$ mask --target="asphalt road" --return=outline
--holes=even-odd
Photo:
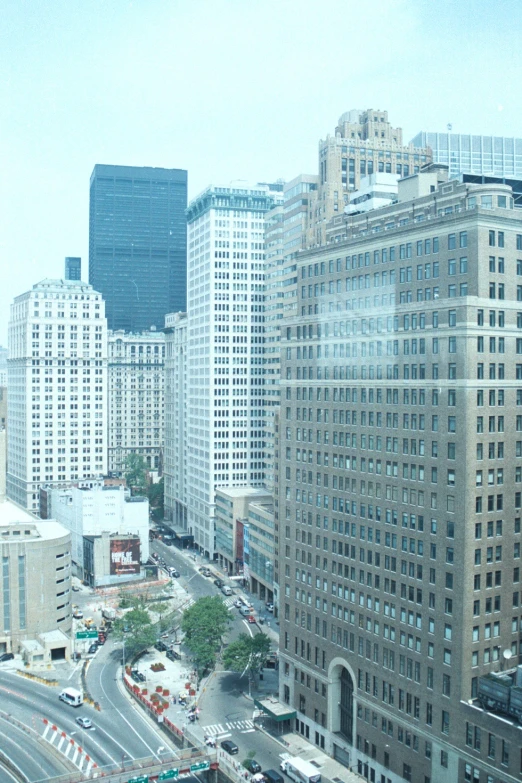
[[[0,699],[3,709],[0,719],[0,732],[2,736],[2,750],[23,772],[29,780],[35,781],[52,777],[69,772],[70,767],[47,749],[44,742],[39,742],[29,733],[18,727],[11,717],[42,735],[44,728],[43,718],[56,722],[60,729],[73,731],[78,728],[71,716],[70,707],[58,701],[58,689],[52,689],[10,672],[0,671]]]
[[[240,753],[232,758],[241,763],[251,752],[263,769],[279,769],[280,754],[285,752],[283,747],[270,737],[254,728],[254,701],[248,697],[248,681],[246,676],[242,678],[239,673],[217,671],[212,675],[199,699],[198,704],[201,710],[199,722],[191,727],[191,731],[202,741],[205,734],[215,737],[218,743],[223,739],[230,739],[238,745]],[[155,539],[151,544],[151,551],[157,551],[168,565],[174,565],[181,573],[180,582],[187,586],[192,597],[196,599],[205,595],[222,595],[211,579],[203,577],[197,572],[200,562],[192,563],[174,547],[169,547]],[[249,624],[236,610],[232,609],[227,641],[233,641],[242,633],[261,633],[265,628]],[[265,669],[263,685],[274,693],[278,691],[277,672]],[[254,600],[254,605],[259,615],[271,616],[266,612],[263,603]],[[212,563],[208,566],[212,571]]]
[[[69,766],[55,758],[50,750],[46,748],[44,743],[39,743],[37,753],[35,749],[36,738],[28,736],[25,730],[13,723],[12,714],[3,713],[0,718],[1,752],[31,781],[40,781],[69,772]],[[1,781],[16,780],[6,769],[0,766],[0,777]],[[5,687],[4,683],[0,687],[1,702],[4,707],[8,706],[5,699]]]
[[[171,748],[174,753],[175,747],[169,745],[166,735],[146,718],[140,708],[127,697],[117,679],[121,674],[121,663],[122,649],[120,643],[110,640],[98,651],[88,670],[88,686],[91,697],[100,704],[101,712],[96,713],[96,723],[107,722],[111,729],[112,737],[118,748],[119,760],[124,753],[128,759],[136,759],[149,756],[164,757],[164,753],[157,752],[160,747]]]
[[[121,767],[123,763],[149,756],[165,759],[165,752],[158,754],[159,747],[167,748],[166,737],[146,722],[142,716],[130,703],[118,688],[115,679],[118,668],[116,661],[105,664],[103,657],[110,658],[110,651],[99,651],[100,658],[91,664],[94,668],[88,684],[93,684],[94,698],[100,701],[103,709],[99,712],[86,704],[76,709],[58,700],[59,688],[51,688],[13,674],[0,673],[0,692],[3,708],[24,724],[35,729],[40,735],[44,732],[44,717],[82,746],[99,767],[114,765]],[[57,769],[53,756],[49,758],[47,777],[61,774],[69,769],[64,765]],[[93,723],[93,729],[83,729],[75,722],[78,716],[89,717]],[[25,763],[23,753],[21,749],[14,760],[23,770],[23,766],[17,759]],[[42,778],[32,769],[27,778],[32,781]],[[30,744],[25,736],[25,748]]]

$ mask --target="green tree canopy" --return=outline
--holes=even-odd
[[[152,622],[148,611],[139,608],[135,608],[127,612],[123,617],[116,620],[113,626],[116,637],[120,639],[125,639],[125,646],[126,650],[125,654],[126,660],[130,660],[136,654],[147,647],[155,643],[157,636],[157,632]]]
[[[147,492],[148,497],[151,508],[163,508],[164,500],[164,480],[163,478],[158,482],[149,484]]]
[[[258,674],[263,667],[270,649],[270,640],[268,636],[262,632],[253,636],[245,634],[241,634],[238,639],[230,643],[226,649],[223,656],[223,663],[226,669],[231,671],[242,672],[246,671],[253,675]]]
[[[147,466],[142,456],[131,452],[126,458],[125,463],[125,478],[128,486],[135,490],[144,491],[147,485]]]
[[[181,629],[184,634],[184,641],[192,653],[198,673],[208,670],[214,663],[221,640],[230,619],[229,612],[219,596],[200,598],[184,612],[181,623]]]

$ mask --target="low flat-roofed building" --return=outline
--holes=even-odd
[[[215,500],[216,514],[216,552],[220,565],[232,575],[243,575],[244,555],[244,539],[245,527],[248,523],[248,509],[251,502],[271,502],[272,496],[264,489],[246,486],[234,488],[223,488],[216,490]]]
[[[47,493],[46,504],[47,513],[58,521],[71,532],[72,561],[75,575],[82,579],[86,579],[84,572],[85,555],[84,550],[85,536],[116,535],[120,537],[131,534],[139,536],[140,544],[139,552],[143,563],[147,561],[149,554],[149,509],[148,498],[141,496],[131,496],[129,490],[121,486],[107,486],[101,481],[89,487],[82,486],[63,489],[52,489]]]
[[[139,581],[144,575],[141,569],[141,544],[139,535],[124,535],[116,533],[110,534],[106,530],[98,535],[85,535],[83,541],[83,550],[84,556],[83,569],[84,581],[92,587],[120,584],[124,582]]]

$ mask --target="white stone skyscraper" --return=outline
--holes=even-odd
[[[191,202],[188,209],[187,372],[187,439],[191,446],[186,455],[188,526],[198,549],[214,557],[214,496],[216,487],[263,486],[265,467],[263,402],[264,342],[264,286],[265,264],[264,217],[266,212],[283,199],[282,184],[272,185],[260,184],[249,187],[209,187]]]
[[[107,469],[107,329],[103,297],[89,285],[79,281],[45,279],[13,301],[9,326],[8,396],[8,458],[7,491],[8,497],[27,509],[35,511],[38,507],[39,489],[43,483],[58,486],[65,482],[103,475]]]

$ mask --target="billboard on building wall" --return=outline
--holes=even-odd
[[[140,539],[120,539],[110,538],[110,575],[117,575],[140,574]]]

